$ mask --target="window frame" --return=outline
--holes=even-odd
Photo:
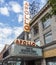
[[[44,41],[44,42],[46,45],[52,42],[53,40],[53,38],[51,42],[46,43],[46,41],[45,37],[47,37],[51,35],[52,36],[52,31],[50,31],[44,34]],[[46,35],[47,33],[47,36],[45,36]],[[51,33],[50,33],[50,32],[51,32]],[[48,34],[48,33],[49,33],[49,34]]]
[[[43,23],[46,22],[48,23],[48,20],[51,20],[49,22],[51,23],[52,14],[51,16],[50,12],[48,12],[41,18],[43,29],[49,28],[48,27],[52,24],[47,25],[47,28],[46,26],[45,28]]]
[[[36,42],[40,41],[39,37],[34,40],[34,41],[36,44],[35,40],[39,40]],[[40,46],[41,45],[41,41],[39,45],[37,43],[36,45]]]
[[[51,26],[51,20],[50,18],[48,19],[46,21],[43,22],[42,20],[42,25],[44,30]],[[50,24],[47,25],[47,27],[44,26],[44,23],[47,22],[48,23],[47,21],[49,20],[50,19],[49,23],[50,21]]]

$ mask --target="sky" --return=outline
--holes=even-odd
[[[0,52],[2,50],[5,44],[11,44],[14,40],[15,39],[17,38],[17,35],[18,37],[23,30],[23,0],[0,0]],[[45,0],[41,0],[42,4],[41,2],[42,6],[44,2],[45,4]],[[27,0],[30,2],[32,2],[32,0]],[[39,2],[41,1],[39,0],[38,0]]]
[[[16,39],[17,35],[18,37],[19,35],[23,30],[23,6],[22,8],[23,4],[23,0],[0,0],[0,50],[2,50],[2,48],[3,48],[5,44],[11,44],[14,39]]]

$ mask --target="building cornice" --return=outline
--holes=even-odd
[[[48,2],[38,13],[34,16],[30,22],[30,27],[32,25],[34,21],[35,21],[47,10],[50,6],[50,4]]]

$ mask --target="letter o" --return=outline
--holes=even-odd
[[[25,25],[24,28],[26,30],[30,30],[30,27],[27,25]]]
[[[32,46],[35,46],[35,43],[32,43]]]

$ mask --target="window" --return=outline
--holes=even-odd
[[[38,29],[36,28],[34,28],[34,34],[37,34],[38,33]]]
[[[46,61],[47,65],[56,65],[56,57],[52,57],[54,58],[47,58]]]
[[[56,62],[48,62],[47,65],[56,65]]]
[[[37,24],[34,26],[34,35],[35,35],[40,32],[39,31]]]
[[[48,13],[44,15],[44,18],[43,16],[41,20],[43,24],[43,27],[44,29],[51,25],[51,19],[52,15],[49,13]]]
[[[43,22],[43,27],[44,29],[48,27],[49,25],[50,27],[51,21],[52,20],[48,19],[47,20]]]
[[[28,33],[27,36],[27,40],[31,40],[31,33]]]
[[[39,34],[39,29],[38,22],[33,26],[33,31],[35,36],[38,32]]]
[[[36,45],[40,46],[40,42],[39,38],[38,38],[34,40],[36,44]]]
[[[51,31],[47,33],[44,35],[45,44],[46,43],[47,44],[51,42],[52,42],[52,35]]]
[[[17,65],[21,65],[21,61],[19,61],[15,64]]]
[[[29,39],[31,39],[31,33],[29,33]]]

